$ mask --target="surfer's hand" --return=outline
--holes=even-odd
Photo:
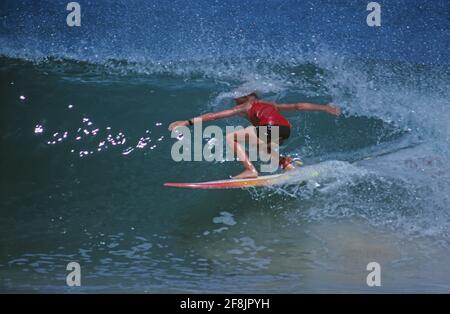
[[[171,131],[176,128],[182,126],[186,126],[190,123],[187,121],[174,121],[176,122],[172,122],[169,126],[169,131]]]
[[[331,103],[327,105],[327,111],[330,115],[331,114],[338,116],[341,114],[341,109],[337,106]]]
[[[183,121],[176,121],[170,124],[168,128],[169,130],[170,131],[171,131],[176,128],[181,126],[185,126],[189,125],[189,121],[185,120]]]

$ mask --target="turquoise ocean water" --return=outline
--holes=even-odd
[[[79,1],[82,9],[82,27],[67,28],[65,1],[3,1],[0,5],[0,174],[0,292],[328,292],[393,292],[450,291],[450,189],[449,64],[450,6],[448,1],[390,1],[382,4],[382,27],[370,29],[366,23],[366,1],[217,1]],[[201,181],[225,178],[242,170],[238,162],[173,162],[170,153],[174,140],[167,130],[168,123],[202,113],[229,108],[233,94],[256,90],[266,99],[278,102],[336,102],[345,113],[337,118],[319,113],[288,113],[294,132],[282,151],[300,157],[307,165],[316,164],[321,174],[316,180],[273,188],[219,191],[172,190],[161,185],[167,181]],[[77,260],[82,267],[82,287],[66,287],[66,264]],[[382,288],[368,288],[366,265],[374,260],[382,266]],[[219,126],[248,124],[238,118],[219,122]]]

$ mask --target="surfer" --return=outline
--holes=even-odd
[[[226,139],[228,144],[246,169],[238,175],[233,177],[234,179],[251,178],[257,178],[258,172],[250,160],[245,150],[245,146],[238,142],[238,139],[243,139],[252,145],[261,145],[266,148],[268,154],[272,154],[277,153],[271,150],[270,142],[276,142],[280,146],[290,137],[291,124],[281,113],[281,111],[319,111],[324,112],[338,116],[341,112],[340,108],[331,104],[322,105],[310,103],[277,104],[259,99],[257,94],[254,92],[247,95],[235,98],[235,105],[233,108],[218,112],[208,113],[187,120],[174,122],[169,125],[170,131],[178,127],[193,125],[196,123],[217,120],[237,116],[243,117],[250,121],[253,125],[243,129],[227,134]],[[280,166],[284,169],[289,169],[292,158],[287,156],[279,158]],[[279,139],[271,139],[271,128],[279,127]],[[266,127],[264,133],[259,130],[262,126]]]

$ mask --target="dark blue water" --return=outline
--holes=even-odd
[[[382,27],[368,27],[366,23],[368,1],[352,0],[344,4],[334,1],[230,1],[224,2],[199,0],[191,1],[79,1],[82,8],[82,28],[69,28],[66,24],[66,1],[3,1],[0,8],[2,13],[2,52],[14,54],[46,57],[50,55],[87,60],[103,60],[109,58],[131,60],[170,60],[215,58],[221,56],[248,56],[263,55],[274,50],[279,53],[313,51],[318,46],[327,46],[340,53],[344,52],[373,58],[439,64],[448,64],[448,1],[416,1],[405,0],[388,2],[382,6]]]
[[[450,279],[448,273],[450,228],[449,115],[449,63],[450,5],[448,1],[382,1],[382,27],[367,27],[366,1],[81,1],[82,27],[68,28],[64,1],[1,1],[0,6],[0,148],[0,290],[47,292],[76,291],[112,292],[271,292],[370,291],[365,282],[367,262],[378,261],[383,268],[383,291],[449,291]],[[191,191],[163,188],[165,181],[199,181],[225,178],[241,170],[239,163],[174,162],[169,153],[174,142],[166,128],[170,122],[230,106],[233,95],[255,90],[268,100],[283,102],[336,102],[345,112],[339,119],[319,113],[288,113],[294,131],[283,151],[299,157],[321,175],[305,182],[301,176],[284,187],[226,191]],[[65,285],[66,265],[73,260],[82,265],[82,286],[72,290]],[[246,121],[231,119],[217,125],[245,125]]]

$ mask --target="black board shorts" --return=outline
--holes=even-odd
[[[282,145],[285,140],[289,138],[290,134],[290,127],[286,126],[281,126],[268,125],[264,126],[255,126],[256,133],[259,139],[260,138],[262,141],[267,142],[271,142],[272,140],[272,134],[271,136],[272,131],[271,128],[274,127],[278,127],[279,129],[279,145]],[[268,129],[262,128],[260,129],[260,127],[265,127]],[[264,130],[268,130],[265,133]]]

